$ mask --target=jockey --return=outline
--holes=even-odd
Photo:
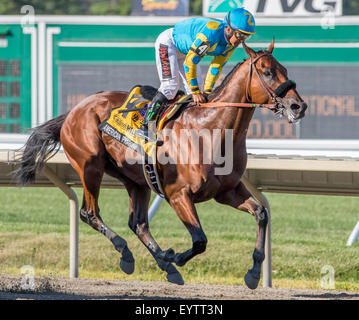
[[[178,91],[180,84],[179,78],[181,78],[187,94],[192,94],[193,100],[196,104],[206,101],[207,95],[211,93],[215,83],[219,76],[223,67],[239,44],[248,39],[255,33],[255,21],[252,14],[243,8],[239,8],[229,11],[223,21],[203,17],[187,19],[178,23],[173,27],[162,32],[158,37],[155,44],[155,49],[157,69],[161,84],[147,111],[144,122],[145,129],[149,122],[155,119],[160,107],[169,100],[174,99]],[[209,67],[203,89],[202,86],[202,79],[200,69],[198,64],[204,56],[212,56],[214,57]]]

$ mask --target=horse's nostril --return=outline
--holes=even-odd
[[[297,104],[293,104],[290,106],[291,110],[296,111],[300,110],[301,108],[301,106]]]

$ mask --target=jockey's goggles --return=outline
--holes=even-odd
[[[232,29],[234,32],[235,37],[239,40],[246,41],[244,40],[249,40],[251,38],[251,34],[247,34],[242,32],[238,30],[234,30]]]

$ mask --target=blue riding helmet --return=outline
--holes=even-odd
[[[252,14],[248,11],[243,8],[237,8],[228,12],[224,19],[224,22],[228,24],[232,29],[238,30],[246,34],[255,34],[255,20]]]

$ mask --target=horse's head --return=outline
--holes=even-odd
[[[257,52],[250,48],[243,42],[243,47],[249,57],[249,74],[247,80],[246,96],[248,100],[258,103],[273,103],[277,105],[276,111],[286,117],[290,123],[293,123],[304,117],[307,106],[296,90],[296,86],[294,81],[288,79],[287,74],[287,69],[283,66],[273,57],[272,53],[274,49],[274,39],[267,49]]]

